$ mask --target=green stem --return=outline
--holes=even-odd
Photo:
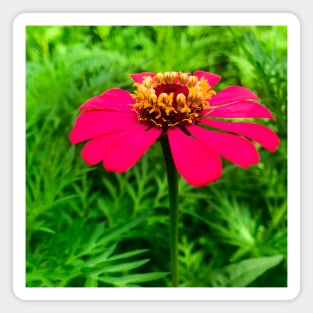
[[[172,283],[172,287],[178,287],[179,278],[178,271],[178,178],[177,171],[175,167],[169,145],[168,139],[166,135],[162,135],[160,139],[166,166],[168,186],[169,196],[170,218],[170,251],[171,261]]]

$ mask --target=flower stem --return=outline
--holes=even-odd
[[[170,218],[170,250],[171,262],[172,284],[173,287],[178,287],[179,278],[178,271],[178,178],[177,171],[174,164],[167,136],[163,135],[160,139],[166,166],[168,186],[169,196]]]

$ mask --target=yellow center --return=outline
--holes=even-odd
[[[137,88],[132,96],[137,100],[134,106],[134,110],[137,114],[139,120],[151,126],[155,126],[166,130],[171,127],[178,126],[183,127],[190,124],[196,123],[202,110],[210,108],[209,101],[215,92],[203,77],[199,81],[198,77],[179,72],[166,72],[157,74],[153,77],[148,76],[143,78],[142,83],[136,83],[133,85]]]

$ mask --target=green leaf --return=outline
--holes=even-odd
[[[38,225],[33,228],[33,231],[41,231],[46,233],[55,234],[55,231],[49,228],[40,226],[40,223],[38,223]]]
[[[160,272],[156,272],[154,273],[134,274],[121,277],[99,277],[98,280],[118,287],[124,287],[131,284],[141,283],[156,280],[161,279],[167,276],[170,273]]]
[[[147,217],[151,214],[146,214],[141,216],[140,216],[137,218],[124,225],[115,227],[115,228],[110,229],[106,234],[105,233],[103,239],[98,243],[100,244],[113,240],[119,239],[122,235],[138,225],[142,222],[147,219]]]
[[[100,255],[89,260],[84,263],[84,267],[94,267],[98,265],[100,263],[102,263],[108,260],[109,256],[113,253],[116,248],[117,244],[114,244],[114,245],[106,249],[105,249],[104,253],[100,254]]]
[[[124,253],[119,254],[111,257],[107,260],[109,261],[113,261],[122,259],[129,258],[133,256],[135,256],[143,253],[149,251],[148,249],[138,249],[136,250]]]
[[[133,269],[137,268],[145,264],[149,261],[149,259],[145,259],[143,260],[130,262],[119,264],[112,265],[110,266],[106,266],[103,270],[103,272],[109,273],[120,272],[129,271]]]
[[[233,264],[227,266],[215,272],[212,276],[213,286],[216,287],[246,287],[252,282],[268,270],[278,265],[282,261],[283,257],[282,255],[274,255],[276,256],[263,257],[247,259],[243,261]]]
[[[95,268],[86,268],[82,270],[83,273],[87,273],[87,275],[100,276],[107,273],[121,273],[126,272],[139,267],[143,265],[149,261],[149,259],[145,259],[143,260],[135,261],[119,264],[103,264],[100,268],[99,266]]]
[[[98,287],[98,282],[97,277],[90,275],[92,276],[88,276],[85,283],[84,287]]]

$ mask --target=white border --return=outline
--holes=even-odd
[[[290,300],[296,298],[300,291],[300,22],[295,15],[288,13],[23,13],[16,17],[13,24],[13,291],[18,298],[24,300],[168,300]],[[267,25],[284,25],[288,27],[288,173],[288,287],[284,288],[139,288],[75,288],[25,288],[25,155],[25,88],[26,84],[25,57],[25,29],[26,25],[209,25],[252,25],[256,26]]]

